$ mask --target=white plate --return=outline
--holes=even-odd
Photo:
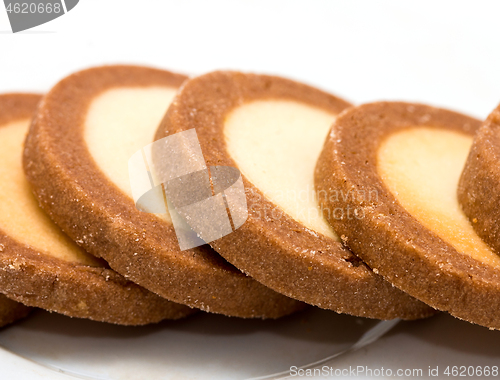
[[[316,366],[329,361],[343,353],[370,344],[398,322],[396,321],[380,322],[342,315],[314,308],[277,320],[245,320],[204,313],[179,321],[166,321],[157,325],[138,327],[124,327],[78,319],[73,319],[39,310],[23,321],[0,332],[0,345],[14,353],[59,372],[82,378],[122,380],[140,378],[151,380],[160,379],[244,379],[278,374],[268,378],[281,378],[291,367]]]
[[[465,376],[447,376],[444,372],[461,366],[479,368],[500,366],[500,331],[492,331],[454,318],[444,313],[425,320],[401,323],[376,341],[357,350],[343,352],[375,322],[314,309],[278,321],[248,321],[203,314],[179,322],[165,322],[156,326],[128,328],[69,318],[39,311],[23,322],[0,331],[0,349],[0,379],[19,380],[67,380],[89,375],[94,379],[242,379],[278,371],[290,365],[299,366],[329,355],[343,354],[313,366],[320,369],[324,366],[345,373],[356,369],[356,379],[451,379]],[[376,337],[395,322],[375,326]],[[466,376],[475,379],[494,379],[500,376]],[[410,371],[415,375],[397,376],[397,370]],[[392,371],[392,376],[376,375],[380,370]],[[338,379],[350,379],[354,376],[348,375],[333,376]],[[429,376],[429,369],[438,371],[439,376]],[[327,378],[319,374],[315,379]],[[71,374],[66,376],[56,372]]]

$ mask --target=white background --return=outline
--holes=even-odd
[[[380,1],[172,1],[81,0],[77,6],[65,16],[26,32],[12,36],[6,13],[0,11],[0,30],[9,34],[0,34],[0,90],[46,90],[58,79],[75,70],[97,64],[122,62],[152,65],[190,74],[197,74],[217,69],[231,69],[278,74],[313,84],[358,103],[384,99],[418,101],[451,108],[484,118],[500,100],[500,32],[499,23],[500,3],[493,1],[416,1],[410,2]]]
[[[500,1],[412,1],[227,1],[81,0],[77,6],[65,16],[26,32],[12,34],[3,5],[0,5],[0,92],[17,91],[46,91],[59,79],[80,68],[109,63],[132,63],[149,65],[194,75],[217,69],[229,69],[276,74],[312,84],[356,103],[380,100],[401,100],[421,102],[449,108],[483,118],[500,102]],[[399,368],[500,363],[499,334],[442,316],[434,319],[404,325],[382,340],[356,354],[341,359],[339,366],[366,365]],[[5,355],[0,361],[5,364],[5,376],[12,378],[36,378],[27,374],[31,364],[20,365],[18,360]]]

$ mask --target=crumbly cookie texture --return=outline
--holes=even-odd
[[[415,319],[432,315],[434,310],[394,287],[373,272],[335,238],[335,233],[324,230],[322,222],[317,220],[303,220],[286,204],[279,201],[279,192],[274,187],[275,176],[266,176],[265,169],[274,170],[273,154],[284,146],[268,144],[268,138],[277,138],[278,144],[297,144],[295,154],[302,157],[304,149],[315,160],[320,151],[324,136],[318,141],[307,141],[327,119],[323,114],[331,115],[331,119],[350,106],[348,102],[309,86],[285,79],[272,76],[246,74],[235,72],[214,72],[187,81],[176,96],[158,130],[157,139],[195,127],[208,166],[224,165],[240,168],[247,194],[248,218],[245,224],[229,235],[210,243],[212,247],[231,263],[263,284],[286,295],[323,308],[365,317],[384,319],[398,318]],[[311,189],[299,189],[307,192],[306,196],[314,196],[313,183],[314,160],[311,168],[304,167],[299,159],[295,168],[285,160],[276,174],[284,176],[277,185],[285,186],[284,181],[300,186],[302,181],[311,183]],[[266,112],[275,112],[277,108],[281,111],[280,120],[285,119],[283,128],[279,130],[266,117]],[[243,142],[234,123],[239,123],[249,131],[256,130],[269,135],[256,136],[249,134]],[[297,118],[304,118],[311,123],[308,134],[297,122]],[[240,148],[236,149],[231,140],[239,137]],[[243,158],[238,155],[246,145],[248,150]],[[302,175],[295,181],[287,177],[298,174]],[[234,119],[239,112],[244,114],[240,121]],[[300,139],[310,145],[300,146]],[[262,128],[262,123],[268,123],[269,128]],[[330,125],[331,121],[326,125],[325,137]],[[276,160],[283,159],[283,155],[276,155]],[[318,212],[316,202],[313,211]]]
[[[26,306],[18,302],[12,300],[8,298],[4,295],[0,293],[0,327],[5,326],[25,317],[31,312],[32,308]]]
[[[111,179],[112,171],[107,174],[90,151],[92,147],[87,144],[86,135],[91,112],[102,112],[103,104],[112,108],[116,113],[108,115],[110,123],[128,110],[120,106],[123,90],[128,93],[138,90],[143,93],[152,88],[176,89],[186,80],[185,76],[160,70],[134,66],[107,66],[81,71],[62,80],[44,98],[37,112],[27,139],[24,157],[24,168],[40,205],[67,234],[88,252],[107,261],[112,269],[145,288],[167,299],[207,311],[245,318],[277,318],[303,308],[303,304],[273,291],[237,270],[206,245],[181,252],[172,224],[159,216],[138,211],[131,196]],[[151,134],[151,143],[157,127],[168,106],[167,102],[151,132],[149,131],[150,113],[137,114],[149,109],[150,104],[147,102],[123,122],[135,120],[139,129],[146,128]],[[135,144],[124,131],[109,135],[111,140],[126,140],[128,144]],[[116,97],[97,106],[95,102],[111,94]],[[134,110],[137,105],[132,101]]]
[[[500,210],[498,206],[500,202],[500,170],[498,164],[500,160],[500,104],[489,116],[476,134],[459,183],[458,192],[458,198],[463,210],[470,220],[477,234],[494,249],[496,253],[500,255]]]
[[[191,308],[170,302],[132,283],[108,268],[106,264],[85,253],[66,237],[49,219],[40,209],[22,172],[22,160],[23,142],[29,126],[29,122],[40,100],[40,96],[28,94],[0,95],[0,154],[2,165],[0,169],[3,181],[0,185],[0,272],[0,291],[11,299],[29,306],[38,307],[70,316],[126,325],[137,325],[158,322],[164,319],[177,319],[193,313]],[[5,315],[8,320],[26,314],[27,308],[16,306],[13,313]],[[8,305],[16,304],[12,300]]]
[[[371,267],[397,287],[437,309],[447,311],[458,318],[499,330],[500,282],[499,259],[476,234],[460,209],[456,195],[458,182],[473,136],[482,124],[477,120],[454,112],[418,104],[380,102],[352,108],[339,116],[333,126],[317,164],[315,178],[317,190],[337,189],[345,194],[368,189],[378,195],[370,199],[354,197],[320,199],[325,209],[347,208],[357,209],[363,217],[343,218],[327,217],[336,230],[345,237],[344,243]]]

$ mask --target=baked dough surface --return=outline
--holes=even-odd
[[[0,127],[0,139],[2,147],[0,151],[0,210],[0,229],[13,238],[50,256],[74,263],[93,266],[102,266],[93,256],[84,252],[72,241],[65,235],[61,231],[39,207],[22,169],[22,159],[23,143],[29,128],[30,119],[10,123]]]
[[[241,172],[275,204],[279,206],[294,219],[311,229],[335,240],[340,240],[326,221],[319,209],[314,189],[314,169],[325,139],[332,124],[335,119],[335,115],[324,110],[295,101],[279,100],[259,100],[243,104],[235,109],[226,117],[224,133],[228,152],[238,165]]]
[[[459,132],[419,127],[414,127],[388,136],[378,149],[378,169],[380,176],[403,207],[407,210],[424,225],[453,246],[461,253],[493,266],[500,267],[500,259],[475,232],[471,224],[459,205],[457,197],[457,185],[472,143],[472,137]]]

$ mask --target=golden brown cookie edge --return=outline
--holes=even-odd
[[[56,258],[49,257],[6,236],[0,231],[0,242],[4,247],[4,251],[0,257],[0,290],[10,298],[28,306],[37,307],[69,316],[123,325],[141,325],[160,322],[165,319],[178,319],[193,314],[196,310],[164,299],[129,281],[110,269],[70,263]]]
[[[26,118],[26,115],[33,112],[41,98],[42,95],[25,93],[13,93],[11,94],[4,94],[0,95],[0,108],[2,109],[0,113],[0,125],[6,124],[12,120]],[[18,302],[12,300],[0,293],[0,328],[26,316],[27,316],[32,309]]]
[[[159,322],[164,319],[177,319],[193,313],[190,308],[167,301],[129,282],[109,269],[72,264],[60,259],[53,258],[10,237],[0,229],[0,244],[2,248],[0,255],[0,291],[12,299],[29,306],[33,306],[71,316],[128,325],[134,325]],[[0,127],[16,120],[30,119],[35,111],[42,95],[28,94],[0,94]],[[84,310],[81,302],[85,302],[89,308]]]
[[[212,247],[230,262],[265,285],[288,296],[324,308],[360,316],[382,319],[402,318],[415,319],[432,315],[434,310],[397,289],[372,272],[350,252],[339,243],[323,236],[314,237],[309,230],[282,212],[280,220],[267,221],[255,216],[257,212],[272,209],[280,209],[266,198],[252,183],[242,176],[246,190],[257,197],[247,197],[249,217],[245,224],[234,232],[211,243]],[[195,128],[208,166],[222,165],[238,167],[227,151],[223,134],[224,119],[231,110],[242,103],[258,99],[275,98],[294,100],[312,105],[337,114],[351,105],[345,101],[309,86],[279,77],[231,72],[213,72],[187,81],[179,92],[161,124],[156,136],[157,140],[173,133]],[[308,252],[298,255],[295,250],[299,245],[301,249],[307,248]],[[281,260],[273,260],[278,255]]]
[[[10,324],[16,321],[26,317],[33,309],[20,303],[10,299],[6,296],[4,294],[0,294],[0,328]]]
[[[357,190],[361,184],[378,192],[378,201],[360,201],[350,196],[345,200],[319,199],[326,210],[341,207],[363,208],[365,219],[356,218],[339,220],[329,216],[329,221],[343,237],[344,243],[348,246],[372,268],[397,287],[437,309],[449,312],[456,317],[492,328],[500,329],[500,321],[496,311],[500,306],[500,272],[456,251],[452,246],[424,227],[399,204],[378,175],[376,165],[377,150],[384,138],[396,131],[417,126],[448,129],[471,135],[480,127],[480,121],[458,113],[424,105],[398,102],[378,102],[353,108],[342,113],[333,125],[331,133],[326,142],[316,168],[315,177],[317,191],[327,191],[337,189],[346,193]]]
[[[170,300],[207,311],[245,318],[277,318],[301,309],[304,305],[266,288],[230,265],[209,248],[202,247],[180,252],[173,226],[163,222],[156,216],[138,211],[132,201],[117,188],[97,167],[85,145],[83,137],[83,123],[87,108],[94,96],[112,87],[161,85],[179,87],[187,77],[161,70],[134,66],[108,66],[94,68],[78,72],[62,80],[45,96],[34,119],[26,144],[24,166],[27,176],[42,207],[61,228],[87,251],[106,260],[112,268],[134,282]]]
[[[475,135],[472,147],[461,176],[457,193],[460,205],[472,224],[476,232],[485,242],[489,244],[496,253],[500,255],[500,170],[498,166],[500,159],[500,104],[489,116]]]

